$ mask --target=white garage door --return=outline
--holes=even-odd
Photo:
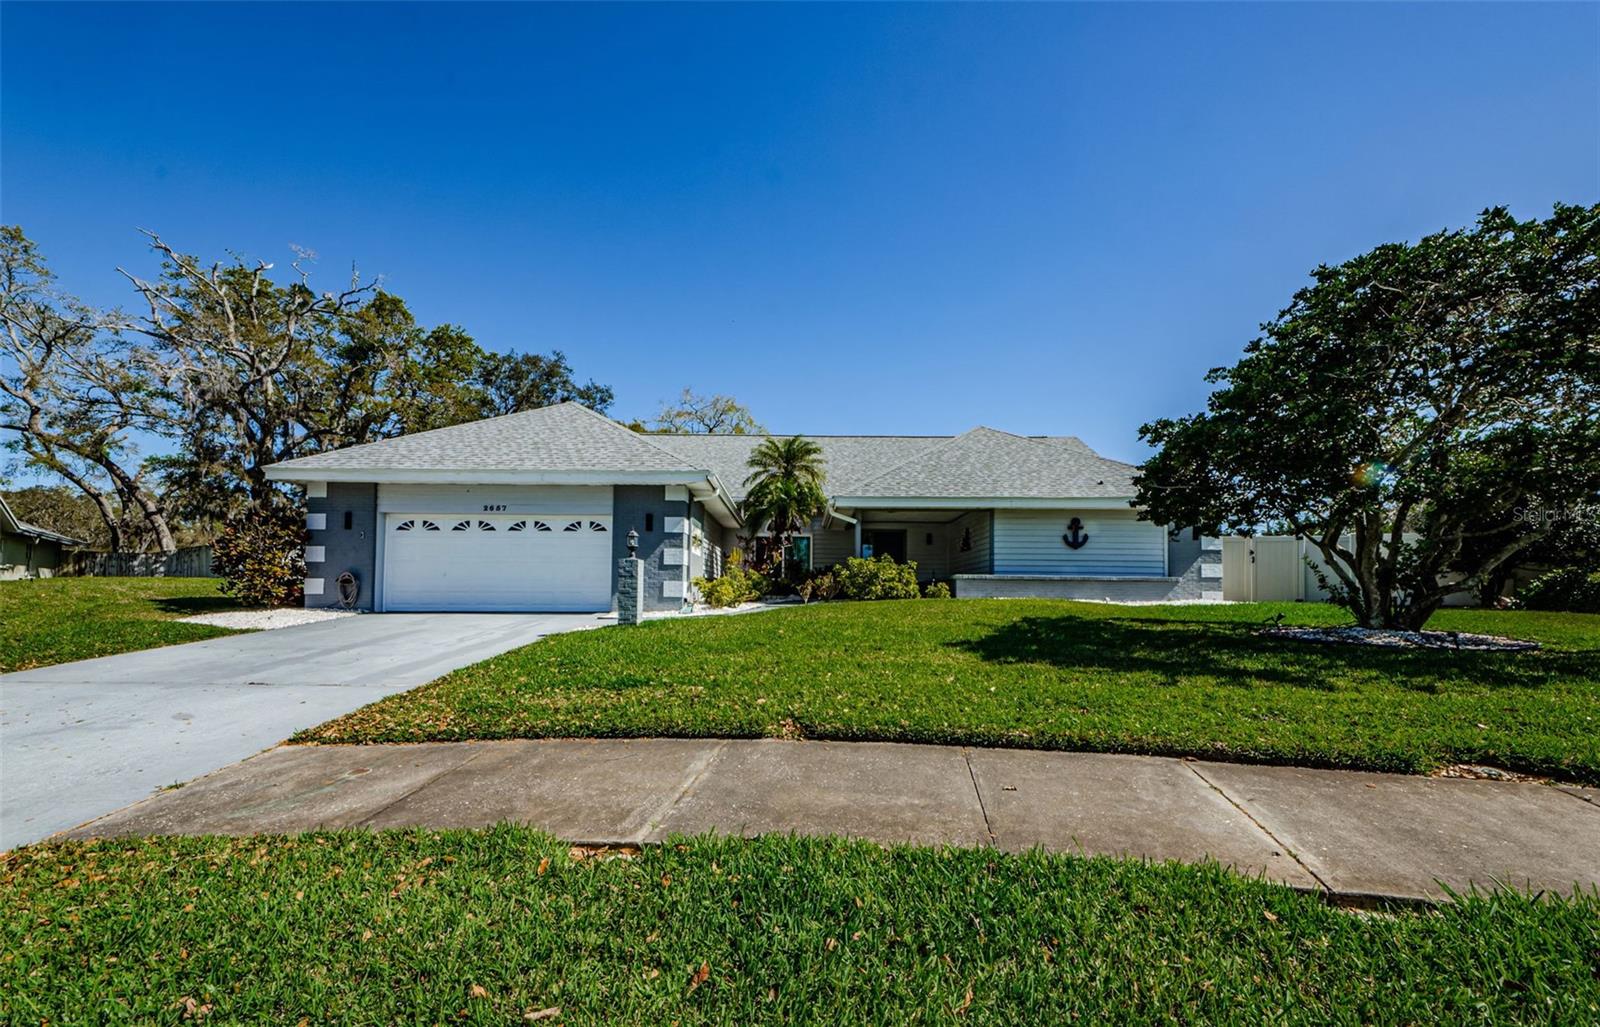
[[[612,536],[610,517],[564,515],[560,516],[390,513],[385,517],[384,584],[385,610],[394,611],[603,611],[611,607]]]

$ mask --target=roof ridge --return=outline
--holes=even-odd
[[[961,439],[965,438],[984,427],[980,425],[958,435],[947,437],[941,442],[927,449],[921,450],[906,459],[887,468],[878,473],[855,484],[857,490],[864,489],[868,485],[890,475],[914,462],[955,443]],[[864,495],[868,493],[859,492]]]
[[[912,439],[949,440],[958,436],[943,434],[830,434],[801,432],[797,433],[777,432],[744,433],[678,432],[647,432],[642,434],[652,437],[661,438],[753,439],[802,437],[816,439]]]
[[[552,406],[572,405],[602,421],[616,430],[623,432],[636,441],[644,443],[652,449],[678,462],[688,469],[698,471],[704,471],[709,475],[713,472],[708,468],[694,467],[688,464],[680,454],[649,440],[645,433],[637,432],[606,415],[573,401],[567,401]]]

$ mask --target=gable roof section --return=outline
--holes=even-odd
[[[319,472],[336,473],[342,480],[359,480],[349,476],[351,472],[418,472],[593,473],[653,475],[704,472],[670,451],[619,424],[576,403],[569,402],[317,454],[269,466],[269,477],[285,480],[318,480]]]
[[[10,533],[28,536],[47,541],[53,541],[64,545],[81,546],[87,544],[83,541],[19,520],[6,502],[3,495],[0,495],[0,526]]]
[[[829,494],[848,494],[854,486],[949,440],[949,436],[807,436],[822,448],[826,474],[825,489]],[[742,499],[747,491],[745,481],[750,473],[747,462],[751,452],[766,436],[750,435],[665,434],[648,437],[695,465],[706,467],[713,471],[732,495]]]
[[[1029,438],[981,426],[928,449],[879,474],[843,490],[829,489],[844,506],[850,498],[912,499],[938,497],[957,499],[1121,499],[1133,496],[1133,466],[1098,456],[1078,439],[1069,437]]]

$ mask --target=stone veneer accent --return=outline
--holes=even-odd
[[[618,622],[623,625],[636,624],[640,621],[643,612],[644,564],[639,558],[628,557],[618,561],[617,572],[617,590]]]

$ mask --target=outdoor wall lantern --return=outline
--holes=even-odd
[[[637,551],[639,543],[639,532],[631,527],[626,536],[626,543],[630,556],[634,556]]]

